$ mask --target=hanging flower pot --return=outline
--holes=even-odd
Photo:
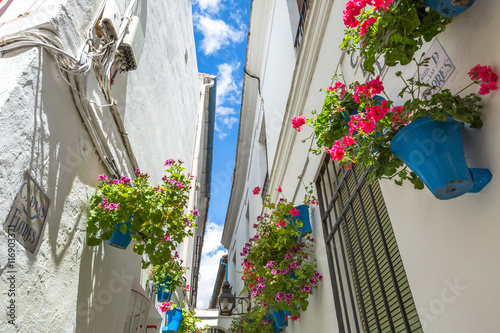
[[[173,291],[171,287],[170,286],[169,279],[170,278],[166,277],[163,282],[163,285],[157,285],[157,301],[160,302],[166,302],[170,301]]]
[[[177,332],[184,318],[183,315],[183,310],[178,308],[175,308],[172,310],[167,311],[168,320],[167,333],[170,333]]]
[[[474,4],[475,0],[423,0],[423,4],[431,8],[442,16],[445,17],[453,17],[458,15],[462,13]]]
[[[272,308],[271,309],[271,314],[273,318],[275,323],[275,327],[280,328],[288,327],[288,321],[286,320],[286,316],[284,310],[280,310],[276,311]]]
[[[271,322],[272,322],[274,330],[274,333],[280,333],[280,329],[277,327],[275,322],[274,319],[271,314],[270,314],[266,316],[265,319],[270,321]]]
[[[295,226],[297,226],[296,220],[300,220],[302,223],[302,227],[298,227],[298,229],[299,233],[303,236],[307,234],[312,232],[311,223],[310,224],[309,213],[309,205],[300,205],[295,207],[295,209],[299,211],[299,215],[297,216],[292,216],[292,219],[290,223]]]
[[[437,199],[451,199],[472,191],[478,192],[491,180],[491,173],[486,169],[469,169],[465,160],[461,131],[463,124],[456,121],[449,117],[446,122],[435,121],[426,116],[412,122],[397,133],[390,144],[390,150],[418,175]]]
[[[113,232],[112,238],[108,241],[111,246],[121,249],[126,249],[131,241],[131,234],[134,234],[129,231],[129,229],[131,225],[131,216],[127,222],[125,222],[125,224],[127,229],[125,233],[120,232],[120,227],[124,224],[120,223],[116,224],[116,228]]]

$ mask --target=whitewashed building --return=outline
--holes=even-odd
[[[0,237],[0,287],[4,308],[0,321],[1,332],[158,332],[164,322],[146,283],[147,276],[141,268],[141,259],[131,248],[120,250],[105,244],[91,248],[86,245],[86,219],[89,199],[94,194],[98,175],[133,177],[136,168],[151,175],[151,183],[161,183],[165,160],[170,158],[182,160],[187,171],[195,175],[188,208],[200,210],[195,238],[186,239],[179,249],[181,257],[189,268],[185,283],[191,285],[190,293],[177,292],[172,298],[179,304],[185,299],[191,306],[195,305],[198,270],[210,192],[215,106],[215,81],[208,75],[198,74],[190,0],[158,1],[134,0],[67,0],[59,1],[21,0],[5,0],[0,2],[0,154],[0,209],[3,226]],[[16,209],[19,202],[31,205],[37,213],[28,218]],[[24,197],[29,179],[33,181],[31,198]]]
[[[310,118],[312,110],[321,110],[325,94],[318,89],[332,85],[332,75],[342,74],[347,82],[370,80],[369,73],[365,73],[356,54],[347,54],[339,49],[344,29],[342,14],[347,1],[317,0],[253,0],[251,10],[241,112],[238,146],[231,195],[221,242],[228,251],[228,279],[237,296],[243,287],[240,277],[241,250],[253,232],[251,226],[262,211],[262,198],[252,194],[252,188],[259,186],[276,200],[277,192],[273,190],[281,185],[285,197],[297,203],[304,197],[304,190],[297,177],[302,176],[305,183],[315,182],[315,196],[320,199],[311,216],[318,269],[326,277],[310,299],[309,309],[295,322],[290,321],[284,332],[477,332],[492,333],[498,331],[500,299],[498,283],[500,255],[500,230],[498,213],[500,157],[496,144],[500,139],[498,131],[500,96],[498,91],[484,97],[483,128],[479,130],[464,129],[463,134],[468,167],[489,168],[493,175],[492,181],[480,192],[445,201],[438,200],[426,189],[417,192],[410,183],[400,187],[387,180],[367,185],[362,171],[339,170],[326,154],[317,157],[308,151],[315,143],[301,141],[313,132],[306,125],[301,133],[292,128],[290,118],[300,115]],[[443,86],[455,91],[469,83],[467,71],[479,63],[500,72],[500,44],[494,34],[499,30],[500,2],[493,0],[478,1],[468,10],[456,18],[436,40],[423,46],[422,51],[432,50],[449,59],[455,68]],[[394,76],[397,69],[412,77],[416,67],[389,68],[379,64],[376,68],[391,98],[397,99],[401,82]]]

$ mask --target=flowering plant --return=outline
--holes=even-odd
[[[404,79],[401,72],[395,73],[405,84],[398,97],[410,96],[403,105],[395,106],[385,94],[387,100],[373,97],[385,91],[378,78],[365,84],[354,83],[346,87],[340,82],[326,89],[327,96],[321,113],[312,112],[316,116],[306,121],[314,128],[319,148],[312,151],[318,153],[324,150],[331,154],[332,159],[349,168],[355,163],[366,169],[371,168],[367,181],[385,178],[392,179],[400,186],[404,180],[409,180],[415,188],[422,189],[424,185],[420,178],[406,167],[403,162],[390,151],[390,144],[396,133],[410,122],[428,115],[430,119],[444,122],[450,117],[457,121],[469,124],[471,128],[482,128],[480,111],[482,107],[481,99],[475,92],[463,97],[458,94],[473,85],[480,85],[479,95],[484,95],[497,88],[497,76],[489,66],[477,65],[468,72],[472,82],[456,94],[452,94],[450,90],[431,85],[420,81],[420,68],[427,65],[429,59],[422,57],[419,61],[415,61],[417,65],[417,78]]]
[[[229,330],[230,333],[273,333],[275,332],[272,318],[269,318],[269,310],[260,305],[256,304],[250,311],[239,317],[234,317],[231,323]]]
[[[278,203],[272,203],[268,194],[263,206],[270,212],[256,218],[258,222],[252,226],[256,229],[256,235],[246,243],[240,255],[244,258],[242,264],[244,268],[242,279],[245,283],[244,290],[248,290],[257,303],[268,309],[292,311],[293,316],[299,316],[299,311],[306,311],[308,304],[307,298],[317,286],[318,282],[322,280],[322,275],[316,271],[316,262],[311,257],[314,239],[309,236],[301,240],[298,228],[302,227],[302,221],[298,220],[293,221],[293,217],[299,215],[299,211],[294,208],[294,204],[286,200],[281,194],[281,187],[277,187],[281,197]],[[306,187],[305,204],[315,203],[316,199],[312,195],[312,190]]]
[[[169,260],[162,264],[150,266],[149,271],[149,280],[154,282],[155,286],[159,286],[169,291],[175,291],[176,288],[182,286],[182,277],[188,268],[182,266],[182,260],[179,260],[177,250],[172,256],[171,260]],[[168,282],[166,285],[164,281],[167,277]]]
[[[206,325],[202,328],[198,328],[196,324],[202,321],[196,315],[195,311],[192,309],[187,309],[183,308],[182,311],[182,315],[183,319],[177,332],[190,333],[199,333],[204,331],[210,328],[209,325]],[[172,310],[178,306],[172,302],[167,302],[160,305],[159,307],[162,312],[167,312],[168,310]],[[185,301],[182,302],[186,305]]]
[[[149,175],[135,169],[136,177],[133,183],[126,176],[119,179],[108,179],[106,175],[99,176],[101,182],[90,201],[90,212],[87,222],[87,242],[89,246],[97,246],[104,240],[110,240],[116,228],[124,234],[129,230],[132,239],[139,242],[134,245],[134,251],[140,255],[147,254],[147,258],[143,256],[143,269],[151,264],[158,265],[170,260],[177,246],[184,238],[193,234],[192,230],[195,226],[192,222],[198,213],[195,211],[185,214],[186,204],[188,200],[191,179],[189,175],[183,174],[182,162],[170,159],[165,162],[167,175],[162,178],[163,184],[154,186],[149,183]]]
[[[433,10],[422,4],[422,0],[349,0],[344,11],[343,19],[346,26],[345,34],[341,49],[347,48],[348,53],[358,49],[364,60],[363,68],[373,73],[376,60],[381,55],[385,55],[385,63],[390,66],[394,66],[399,62],[402,66],[410,63],[415,52],[420,49],[424,41],[428,42],[439,33],[443,31],[451,19],[443,17]]]

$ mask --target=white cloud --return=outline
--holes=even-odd
[[[222,105],[227,103],[232,104],[239,104],[241,96],[240,82],[236,82],[235,73],[240,67],[240,63],[232,63],[223,63],[218,66],[217,97],[216,122],[215,130],[220,141],[222,140],[228,135],[234,124],[238,123],[238,118],[234,116],[236,112],[235,108]]]
[[[208,307],[208,302],[212,296],[214,285],[216,281],[217,274],[221,257],[228,252],[220,244],[222,235],[223,227],[212,222],[208,222],[204,240],[200,269],[200,276],[198,288],[198,292],[197,307],[201,309]]]
[[[226,116],[231,115],[236,113],[234,109],[235,108],[231,108],[223,106],[217,106],[217,111],[216,109],[217,115],[222,116]]]
[[[218,12],[221,0],[196,0],[195,2],[197,3],[200,8],[200,10],[205,11],[205,10],[211,12]]]
[[[241,43],[244,39],[244,29],[239,28],[237,29],[229,25],[221,19],[214,19],[207,16],[197,14],[193,16],[196,28],[200,31],[203,36],[201,43],[201,47],[206,56],[207,55],[213,54],[222,48],[222,46],[230,45],[232,43]]]
[[[234,117],[226,117],[222,119],[222,123],[227,126],[229,130],[231,130],[233,125],[238,122],[238,119]]]
[[[218,77],[217,88],[217,104],[222,105],[227,102],[238,103],[239,101],[240,90],[238,87],[238,83],[236,82],[234,72],[240,68],[240,62],[236,63],[223,63],[218,66],[218,72],[217,79]]]

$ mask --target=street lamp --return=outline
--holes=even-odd
[[[219,296],[219,311],[220,315],[226,316],[237,315],[241,315],[251,310],[251,306],[250,297],[237,297],[231,293],[232,288],[227,280],[226,280],[223,285],[221,294]],[[243,308],[241,312],[237,312],[233,313],[234,308],[235,310],[236,303],[243,305],[243,301],[247,303],[246,312]]]
[[[228,281],[225,281],[222,288],[222,292],[219,297],[219,303],[220,315],[228,316],[232,315],[232,312],[235,306],[235,295],[231,293],[232,288],[229,283]]]

